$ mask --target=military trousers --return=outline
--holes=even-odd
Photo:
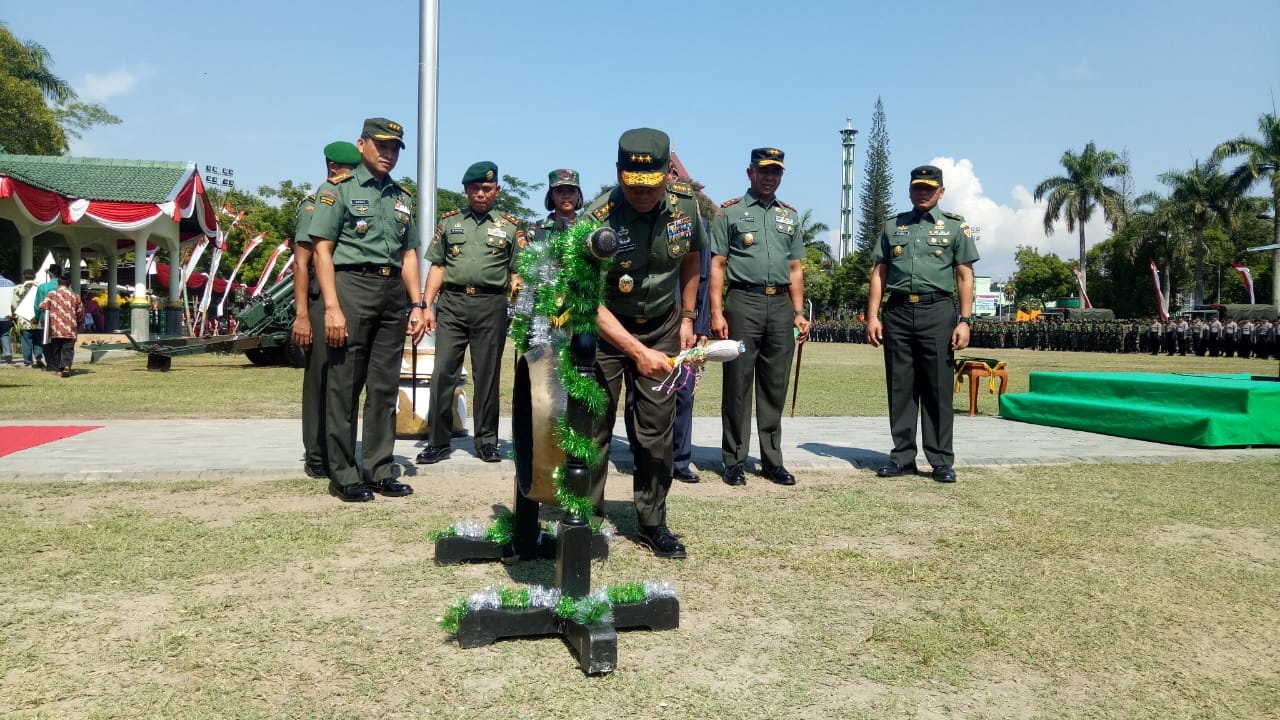
[[[722,460],[726,468],[746,463],[750,444],[753,385],[755,399],[756,423],[762,464],[767,468],[781,466],[783,462],[781,447],[781,421],[795,349],[794,312],[789,295],[785,291],[771,296],[738,289],[730,289],[725,300],[725,313],[730,338],[741,342],[745,351],[733,361],[724,364],[722,404]]]
[[[348,338],[344,347],[327,347],[328,372],[325,399],[326,447],[330,478],[341,485],[388,480],[394,477],[395,417],[399,378],[406,338],[408,295],[398,272],[388,277],[352,271],[337,271],[335,277],[337,294],[346,323]],[[359,410],[358,403],[362,390],[365,394],[360,464],[356,463],[355,446]]]
[[[645,526],[666,524],[666,500],[672,480],[673,446],[673,425],[677,398],[670,388],[662,387],[664,378],[651,378],[639,374],[635,364],[626,354],[602,338],[598,344],[596,360],[597,381],[607,390],[609,400],[603,416],[594,426],[593,437],[596,445],[604,455],[602,463],[592,471],[589,496],[598,514],[603,514],[604,491],[609,467],[607,460],[618,409],[618,402],[624,383],[635,390],[634,421],[636,440],[634,447],[633,496],[639,524]],[[674,305],[666,316],[640,323],[619,318],[623,326],[645,346],[673,356],[680,351],[679,329],[680,317]]]
[[[673,424],[673,471],[689,471],[692,454],[692,412],[695,398],[696,382],[693,369],[684,366],[681,376],[676,382],[676,408]],[[634,459],[638,444],[635,427],[635,409],[636,391],[633,385],[624,382],[626,393],[624,404],[624,421],[629,445]]]
[[[465,352],[470,346],[473,392],[473,438],[477,451],[483,446],[498,443],[499,393],[501,361],[505,347],[508,317],[506,296],[502,293],[469,295],[462,292],[443,290],[437,298],[434,361],[430,392],[428,443],[434,447],[448,447],[452,437],[454,395],[460,382]]]
[[[925,456],[932,467],[954,465],[952,400],[954,383],[953,355],[949,341],[957,323],[956,307],[952,300],[944,296],[932,302],[910,303],[894,295],[882,311],[884,350],[891,432],[893,443],[890,460],[901,465],[914,464],[917,453],[917,419],[920,426]]]
[[[313,343],[305,352],[306,362],[302,386],[302,429],[304,449],[304,462],[308,467],[327,472],[328,468],[326,447],[325,396],[327,389],[328,354],[325,348],[324,311],[323,301],[318,295],[310,296],[308,311],[311,323]]]

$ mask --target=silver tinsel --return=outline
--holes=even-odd
[[[676,592],[669,582],[664,581],[660,582],[648,581],[644,581],[643,585],[648,598],[667,597],[676,598]]]
[[[488,528],[487,524],[471,520],[458,520],[454,522],[452,527],[458,536],[474,539],[478,539],[483,538]]]

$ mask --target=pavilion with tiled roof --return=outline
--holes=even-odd
[[[79,267],[83,254],[99,254],[108,261],[108,308],[116,307],[118,254],[133,251],[139,260],[147,257],[148,246],[165,253],[173,267],[180,267],[179,251],[183,242],[201,237],[217,237],[217,221],[194,163],[0,154],[0,218],[13,222],[20,238],[19,260],[23,267],[34,267],[33,261],[47,252],[70,262],[70,267]],[[135,337],[146,334],[148,308],[145,273],[135,273],[132,308]],[[181,316],[180,283],[172,283],[169,292],[170,326]]]

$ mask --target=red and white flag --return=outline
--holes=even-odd
[[[278,283],[293,273],[293,262],[285,262],[281,271],[275,279],[275,283]]]
[[[180,280],[182,284],[179,286],[185,288],[186,281],[191,277],[199,260],[209,244],[208,237],[201,237],[193,249],[190,256],[182,269],[182,274]]]
[[[1076,278],[1082,300],[1082,306],[1085,308],[1092,308],[1092,306],[1088,296],[1085,290],[1085,284],[1083,276],[1079,269],[1073,265],[1072,271]]]
[[[1249,304],[1255,304],[1255,297],[1253,279],[1249,267],[1236,263],[1232,263],[1233,268],[1239,272],[1248,291],[1249,299]]]
[[[228,279],[217,309],[217,315],[222,316],[226,300],[230,293],[236,276],[249,254],[261,244],[265,237],[265,232],[253,238],[246,244],[242,254],[233,269]]]
[[[199,312],[202,316],[207,313],[208,308],[211,302],[214,281],[220,262],[222,254],[226,246],[226,240],[221,230],[219,230],[212,254],[210,266],[199,307]]]
[[[267,280],[274,268],[275,264],[282,253],[288,250],[289,244],[287,238],[275,249],[261,275],[252,293],[253,298],[258,296],[264,288]]]
[[[1152,274],[1158,308],[1162,321],[1167,322],[1169,318],[1159,280],[1159,272],[1155,262],[1151,259],[1150,266]]]

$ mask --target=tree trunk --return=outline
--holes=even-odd
[[[1272,291],[1271,304],[1280,305],[1280,249],[1274,249],[1272,253]],[[1280,187],[1273,182],[1273,243],[1280,245]],[[1273,173],[1280,172],[1280,170],[1273,170]]]
[[[1197,225],[1194,229],[1195,253],[1195,286],[1193,298],[1193,306],[1203,304],[1204,292],[1205,288],[1204,283],[1204,260],[1205,252],[1204,229],[1203,225]]]
[[[1080,282],[1082,294],[1087,293],[1087,285],[1086,264],[1085,260],[1086,252],[1086,244],[1084,222],[1078,223],[1079,247],[1079,256],[1078,260],[1080,273]]]

